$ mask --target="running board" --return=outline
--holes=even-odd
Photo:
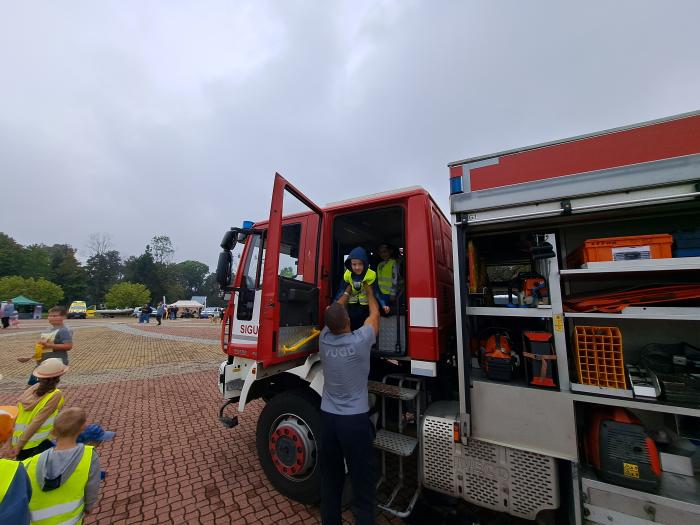
[[[375,394],[404,401],[414,400],[420,391],[416,389],[405,388],[377,381],[368,381],[368,391]]]
[[[377,433],[373,444],[375,448],[402,457],[407,457],[412,455],[418,443],[418,439],[406,435],[393,432],[384,429],[380,429]]]
[[[378,504],[377,507],[389,514],[401,518],[405,518],[410,516],[420,494],[421,489],[420,486],[417,487],[406,509],[400,510],[391,506],[392,503],[402,485],[398,485],[387,502],[383,504]]]

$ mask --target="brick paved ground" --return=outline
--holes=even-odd
[[[222,357],[218,344],[205,341],[194,343],[149,337],[153,327],[142,328],[146,335],[134,335],[133,331],[113,330],[124,327],[117,321],[69,321],[75,332],[75,349],[71,351],[71,369],[62,382],[67,406],[84,406],[90,419],[117,433],[117,439],[99,448],[103,469],[107,471],[100,504],[86,520],[86,524],[169,523],[173,524],[206,523],[228,524],[318,523],[318,509],[293,502],[278,494],[267,481],[259,466],[255,450],[254,433],[260,402],[253,403],[240,418],[240,424],[235,430],[223,429],[217,419],[220,400],[215,369]],[[14,403],[31,368],[29,364],[16,363],[16,356],[32,354],[33,342],[47,322],[24,322],[21,329],[11,334],[0,334],[1,371],[6,377],[0,384],[0,404]],[[179,329],[185,338],[207,329],[215,333],[218,327],[195,320],[191,327],[183,322]],[[400,523],[382,516],[378,523]],[[128,327],[139,329],[130,319]]]

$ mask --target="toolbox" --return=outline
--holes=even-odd
[[[647,235],[590,239],[585,241],[583,245],[567,256],[567,268],[577,268],[588,262],[603,262],[648,259],[672,258],[673,235],[667,234],[657,234],[655,235]]]
[[[700,249],[700,228],[693,230],[681,230],[674,232],[673,236],[676,249]]]

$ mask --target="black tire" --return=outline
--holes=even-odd
[[[321,429],[320,406],[320,397],[309,388],[291,390],[274,396],[264,407],[258,420],[256,432],[256,442],[259,461],[268,479],[278,492],[287,497],[304,504],[312,504],[320,502],[321,479],[320,470],[318,466],[318,447]],[[305,439],[314,441],[315,449],[308,455],[313,464],[307,468],[300,477],[291,474],[285,475],[278,470],[279,460],[275,462],[270,449],[272,445],[271,436],[274,430],[284,421],[291,421],[300,428],[305,429],[306,435]]]

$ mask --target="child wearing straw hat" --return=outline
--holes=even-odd
[[[64,396],[57,387],[61,376],[69,369],[60,358],[49,358],[41,363],[35,370],[34,375],[39,379],[38,383],[26,389],[20,396],[18,400],[18,412],[10,446],[5,448],[5,456],[22,460],[42,452],[52,447],[53,443],[49,439],[57,415],[64,403]]]

